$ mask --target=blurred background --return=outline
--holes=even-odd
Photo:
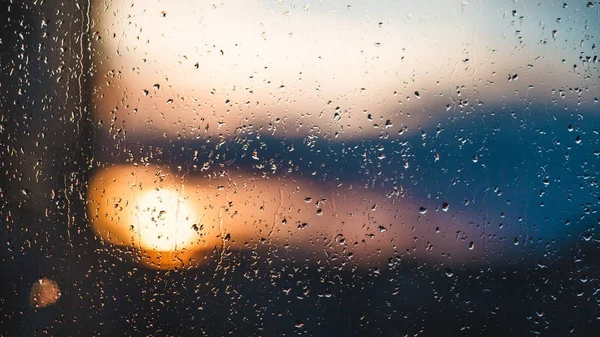
[[[422,2],[369,3],[332,1],[199,3],[22,1],[2,4],[0,99],[1,180],[0,185],[0,264],[0,334],[4,336],[70,335],[181,336],[364,335],[368,336],[507,335],[592,335],[600,325],[598,244],[599,98],[598,37],[600,4],[593,2]],[[307,181],[317,186],[357,185],[383,198],[405,201],[406,221],[418,230],[429,225],[418,239],[427,243],[439,225],[449,246],[458,241],[467,253],[472,241],[477,258],[444,259],[420,246],[399,248],[380,263],[352,264],[317,256],[301,242],[288,243],[310,253],[308,258],[291,259],[271,254],[270,249],[207,251],[206,264],[195,268],[155,269],[139,263],[140,249],[108,241],[93,230],[88,189],[94,176],[117,165],[169,167],[174,175],[201,178],[225,170],[260,178]],[[445,207],[449,218],[463,221],[461,229],[427,219],[443,219]]]

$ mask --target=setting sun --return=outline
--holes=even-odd
[[[136,213],[133,218],[137,223],[134,227],[134,232],[139,235],[141,248],[146,249],[151,249],[163,251],[175,251],[190,246],[198,236],[197,230],[198,228],[198,218],[193,212],[190,203],[183,198],[177,191],[169,189],[154,190],[143,195],[136,204]]]

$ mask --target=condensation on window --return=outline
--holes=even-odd
[[[598,257],[600,128],[598,48],[600,29],[600,2],[473,1],[297,1],[233,0],[228,2],[96,0],[62,2],[29,0],[3,4],[0,40],[0,168],[0,264],[0,335],[181,336],[220,336],[355,335],[366,336],[509,335],[592,336],[598,327],[599,273]]]

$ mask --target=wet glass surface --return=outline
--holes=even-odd
[[[389,2],[289,1],[176,2],[115,0],[84,2],[27,1],[2,5],[0,116],[0,222],[1,250],[0,335],[256,336],[311,335],[409,336],[520,335],[569,336],[593,335],[599,326],[598,235],[600,132],[598,51],[600,3],[484,1]]]

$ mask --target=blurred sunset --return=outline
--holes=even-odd
[[[177,251],[189,256],[227,249],[258,249],[257,240],[278,246],[293,242],[300,252],[312,251],[316,236],[329,243],[341,234],[361,243],[365,235],[376,238],[357,248],[343,248],[353,255],[378,260],[413,249],[416,258],[440,261],[452,256],[456,262],[478,262],[483,256],[490,261],[501,255],[487,254],[529,235],[529,225],[487,228],[480,218],[488,206],[467,211],[468,198],[463,195],[465,210],[439,214],[440,200],[435,212],[419,212],[432,196],[415,187],[407,187],[410,197],[390,198],[382,188],[354,190],[350,196],[333,185],[321,186],[301,175],[271,176],[223,164],[217,173],[202,173],[214,158],[194,155],[194,167],[168,174],[165,182],[160,172],[172,172],[173,164],[152,165],[152,158],[162,156],[149,145],[179,141],[222,145],[229,141],[244,143],[246,139],[295,139],[335,143],[374,139],[403,139],[436,127],[436,138],[446,124],[483,111],[495,112],[513,106],[524,108],[553,105],[568,92],[570,98],[559,103],[564,115],[597,99],[598,78],[587,68],[579,69],[564,63],[578,54],[572,38],[582,32],[558,29],[564,20],[586,20],[586,15],[558,17],[565,9],[551,4],[544,11],[533,11],[525,5],[506,1],[490,6],[481,1],[457,3],[453,1],[346,4],[339,2],[278,3],[265,1],[234,1],[229,3],[179,2],[173,5],[157,1],[135,3],[124,0],[94,7],[94,118],[100,129],[97,138],[107,152],[129,152],[130,160],[98,172],[89,186],[88,211],[95,231],[107,243],[172,255],[174,264],[180,263]],[[411,173],[405,142],[379,148],[378,158]],[[309,195],[346,195],[332,212],[309,210],[299,207]],[[311,224],[309,230],[273,232],[292,209],[297,209],[298,224]],[[165,151],[168,157],[189,156],[190,150],[183,146]],[[269,163],[254,166],[277,171],[278,165],[272,158]],[[342,220],[350,210],[359,211],[360,216]],[[385,204],[371,217],[368,207]],[[162,258],[162,267],[169,266],[169,258]],[[390,182],[404,173],[385,177]],[[499,247],[486,251],[491,241]],[[136,151],[147,153],[134,160]],[[248,156],[261,162],[256,152]],[[389,154],[403,159],[386,159]],[[386,230],[373,233],[380,226]]]

